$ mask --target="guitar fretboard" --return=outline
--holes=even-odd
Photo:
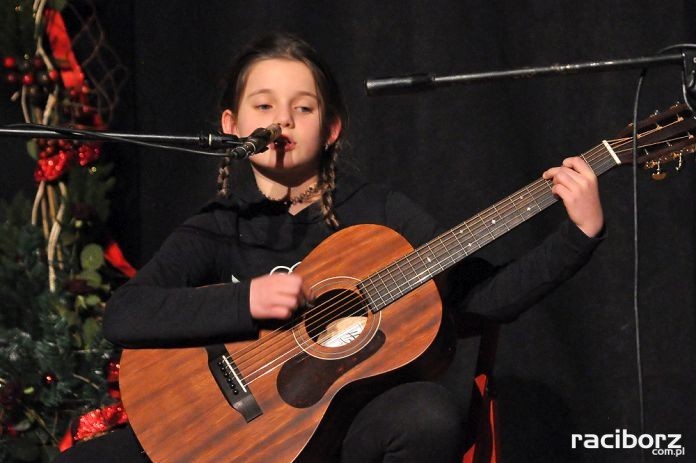
[[[431,240],[398,260],[363,280],[358,286],[366,297],[372,311],[375,313],[452,266],[558,201],[551,190],[552,182],[543,178],[535,181]],[[580,155],[598,176],[620,163],[607,141]]]

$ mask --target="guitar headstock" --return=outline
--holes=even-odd
[[[683,154],[696,152],[696,119],[687,104],[676,104],[663,112],[657,112],[637,124],[637,162],[646,169],[655,168],[659,169],[652,177],[661,180],[665,174],[660,172],[660,165],[677,160],[680,168]],[[622,164],[632,164],[632,152],[631,148],[633,127],[630,123],[626,128],[622,130],[611,144]]]

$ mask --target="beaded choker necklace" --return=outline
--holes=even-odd
[[[300,204],[304,202],[318,191],[318,184],[315,183],[311,185],[300,194],[296,196],[285,199],[279,199],[273,198],[267,195],[259,189],[259,190],[264,197],[270,201],[277,202],[281,202],[285,204],[291,205]]]

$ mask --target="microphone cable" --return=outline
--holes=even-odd
[[[637,128],[639,103],[642,87],[648,68],[643,68],[637,84],[633,107],[632,154],[632,171],[633,219],[633,254],[634,258],[633,275],[633,308],[635,328],[636,363],[638,386],[640,435],[645,434],[645,408],[644,397],[643,366],[641,348],[639,304],[639,258],[638,207],[637,162]],[[688,76],[685,62],[682,74],[682,93],[686,104],[693,110],[689,98],[689,89],[696,86],[696,82],[693,78],[691,83],[687,83]],[[659,50],[656,54],[662,54],[675,49],[696,49],[696,44],[686,43],[681,43],[668,46]],[[645,462],[645,449],[641,449],[640,457],[641,463]]]

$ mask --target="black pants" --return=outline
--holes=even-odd
[[[414,382],[397,386],[372,399],[357,415],[343,440],[340,460],[345,463],[396,462],[413,462],[446,463],[461,461],[464,443],[462,414],[450,392],[441,385],[428,382]],[[78,462],[82,463],[97,462],[107,463],[138,462],[149,462],[130,427],[126,427],[89,441],[77,444],[57,458],[53,463]]]

